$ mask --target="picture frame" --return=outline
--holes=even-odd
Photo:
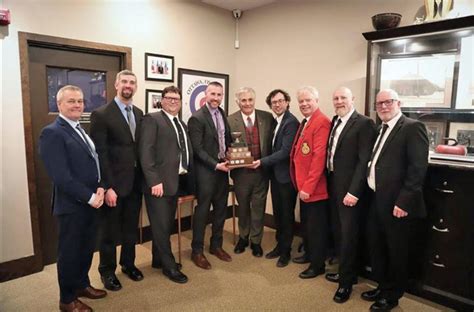
[[[474,147],[474,123],[458,122],[450,122],[449,127],[449,137],[457,140],[459,144],[464,145],[468,147],[468,151],[472,151]]]
[[[181,118],[186,123],[194,112],[198,110],[201,106],[205,105],[205,90],[210,82],[216,81],[222,84],[224,88],[223,101],[222,99],[221,107],[227,116],[228,114],[229,82],[229,75],[227,74],[211,72],[182,68],[178,68],[178,86],[181,90],[182,94],[182,101]]]
[[[437,121],[431,120],[433,121],[423,121],[426,127],[427,132],[429,141],[429,147],[430,151],[434,151],[437,145],[442,144],[443,144],[444,140],[443,140],[446,136],[446,128],[447,124],[446,121],[440,120],[441,121]]]
[[[145,53],[145,80],[156,81],[161,81],[174,82],[174,56],[165,55],[159,54]]]
[[[447,18],[450,12],[453,8],[453,0],[425,0],[425,9],[426,15],[425,22],[428,22],[435,21]]]
[[[379,60],[379,66],[380,72],[377,84],[378,90],[389,89],[393,89],[398,93],[401,103],[402,110],[419,109],[452,109],[456,92],[453,92],[455,78],[456,57],[456,53],[449,53],[425,53],[406,56],[382,56]]]
[[[161,110],[162,90],[146,89],[146,96],[145,94],[146,101],[145,110],[145,114],[156,112]]]

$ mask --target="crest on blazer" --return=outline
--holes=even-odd
[[[301,149],[303,155],[308,155],[311,151],[311,150],[307,142],[303,142]]]

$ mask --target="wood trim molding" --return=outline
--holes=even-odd
[[[28,257],[13,260],[8,262],[0,263],[0,282],[41,271],[43,267],[41,251],[41,242],[39,222],[39,217],[34,158],[33,143],[33,135],[31,115],[30,83],[29,74],[29,58],[28,47],[35,46],[49,47],[55,49],[81,51],[87,53],[117,55],[121,57],[121,69],[132,69],[132,49],[128,47],[58,37],[24,32],[19,32],[19,51],[21,82],[21,88],[23,107],[24,134],[26,155],[27,179],[29,195],[30,214],[33,240],[33,255]]]

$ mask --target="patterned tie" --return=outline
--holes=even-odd
[[[342,121],[339,117],[338,119],[335,126],[332,130],[330,136],[329,142],[327,150],[327,162],[326,164],[328,169],[331,171],[333,170],[331,161],[332,153],[332,148],[334,141],[334,137],[336,133],[337,128],[339,127],[342,122]]]
[[[176,117],[174,117],[173,120],[177,129],[178,133],[180,150],[181,154],[181,165],[183,169],[188,170],[188,160],[185,139],[183,131]]]
[[[252,118],[251,120],[250,116],[247,117],[247,122],[246,126],[247,128],[251,128],[253,127]]]
[[[370,175],[370,169],[372,166],[373,165],[372,162],[381,145],[382,140],[384,136],[384,135],[388,128],[388,124],[385,124],[385,122],[382,126],[382,130],[380,135],[378,138],[377,143],[375,147],[372,152],[370,160],[368,164],[367,177]]]
[[[76,126],[76,127],[79,131],[89,151],[93,157],[96,164],[97,169],[98,173],[98,178],[100,182],[101,179],[101,175],[99,161],[98,156],[95,150],[91,145],[89,142],[88,136],[87,135],[85,131],[80,125],[79,122]]]
[[[135,136],[136,124],[134,119],[132,115],[132,107],[130,106],[126,106],[125,109],[127,113],[127,119],[131,133],[133,139],[135,142]]]
[[[218,158],[220,159],[224,159],[225,157],[225,137],[223,129],[221,129],[219,121],[219,115],[220,113],[218,109],[216,109],[216,110],[214,113],[216,129],[218,136],[219,145],[219,149]]]

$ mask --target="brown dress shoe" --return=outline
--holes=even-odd
[[[85,288],[77,291],[76,293],[78,297],[85,297],[91,299],[97,299],[104,298],[107,294],[108,293],[104,290],[97,289],[92,287],[93,286],[89,286]]]
[[[206,258],[203,253],[198,253],[200,254],[192,254],[191,258],[195,265],[203,269],[207,269],[205,270],[211,269],[211,265]]]
[[[231,256],[225,251],[221,248],[217,248],[213,250],[210,250],[210,254],[214,255],[219,259],[226,262],[231,262],[232,260]]]
[[[69,312],[91,312],[94,310],[93,309],[84,303],[77,299],[68,304],[60,303],[59,302],[59,307],[60,311]]]

